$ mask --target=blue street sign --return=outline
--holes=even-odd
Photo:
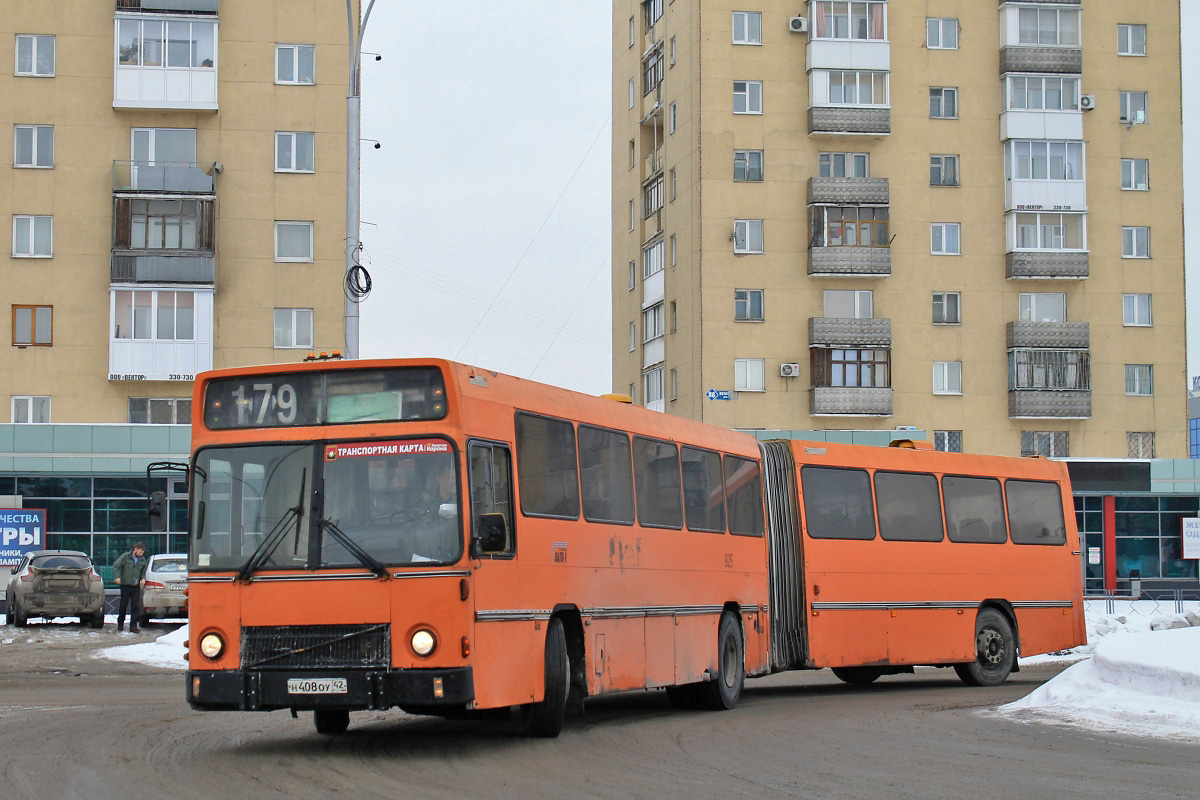
[[[16,566],[26,553],[45,549],[44,539],[46,511],[42,509],[0,509],[0,566]]]
[[[719,400],[731,400],[731,394],[730,390],[721,390],[713,388],[710,388],[705,394],[708,400],[712,401]]]

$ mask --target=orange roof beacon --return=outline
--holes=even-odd
[[[841,680],[861,684],[920,665],[951,666],[968,685],[995,685],[1016,668],[1016,656],[1068,648],[1085,641],[1078,539],[1065,466],[1058,462],[932,452],[925,446],[886,448],[791,441],[757,442],[747,435],[446,360],[306,360],[302,363],[207,372],[195,384],[190,503],[188,699],[201,710],[311,710],[320,733],[345,731],[351,710],[398,707],[415,714],[445,714],[517,706],[528,733],[550,737],[595,694],[662,687],[675,704],[720,709],[736,705],[745,679],[784,670],[830,667]]]

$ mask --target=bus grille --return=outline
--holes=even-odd
[[[317,669],[387,667],[390,662],[390,624],[384,623],[361,625],[265,626],[242,627],[242,665],[244,669],[257,667],[266,669],[305,668]]]

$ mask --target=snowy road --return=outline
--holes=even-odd
[[[878,798],[1005,800],[1027,798],[1194,798],[1200,782],[1200,747],[1021,723],[977,712],[1023,697],[1061,670],[1060,664],[1030,667],[995,689],[966,689],[949,670],[919,670],[917,675],[888,677],[865,689],[842,685],[826,672],[791,673],[749,683],[740,708],[723,714],[671,710],[661,693],[638,693],[597,700],[555,740],[524,740],[505,722],[452,722],[408,717],[398,712],[355,714],[350,733],[330,740],[316,736],[306,715],[190,712],[183,700],[183,680],[178,671],[92,657],[95,651],[123,640],[74,626],[58,631],[27,630],[44,638],[37,648],[0,644],[0,795],[9,800],[56,798],[184,798],[451,797],[522,798],[549,797],[648,798]]]

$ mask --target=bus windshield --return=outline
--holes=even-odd
[[[371,562],[387,565],[442,564],[458,560],[462,550],[456,458],[448,441],[423,439],[363,443],[248,446],[204,449],[197,454],[194,479],[190,566],[201,569],[235,569],[256,568],[371,567]]]

